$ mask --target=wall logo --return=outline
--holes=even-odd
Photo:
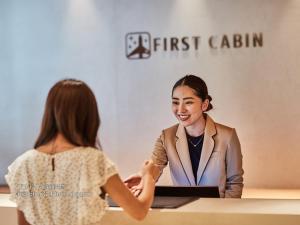
[[[206,48],[213,52],[221,50],[231,49],[252,48],[262,48],[264,44],[263,34],[262,32],[240,33],[211,35],[199,36],[201,35],[190,36],[186,35],[182,36],[158,37],[151,38],[150,33],[146,32],[131,32],[126,34],[125,38],[126,42],[126,55],[128,59],[146,59],[150,58],[151,54],[153,55],[160,52],[198,52]]]
[[[151,55],[151,38],[150,33],[146,32],[136,32],[132,33],[127,33],[125,38],[126,40],[126,55],[128,59],[145,59],[150,57]]]

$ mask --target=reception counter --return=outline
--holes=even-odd
[[[121,213],[121,209],[110,208],[104,217],[102,223],[104,225],[133,225],[137,224],[150,225],[166,225],[170,224],[175,225],[234,225],[234,224],[241,225],[300,225],[300,200],[285,200],[279,199],[275,200],[267,199],[209,199],[203,198],[176,209],[160,209],[151,210],[145,220],[141,223],[133,220],[123,213]]]
[[[300,225],[300,199],[257,199],[253,198],[235,199],[216,199],[202,198],[197,200],[176,209],[151,209],[145,220],[140,222],[132,219],[128,216],[119,208],[109,208],[101,223],[103,225],[170,225],[168,224],[177,225],[252,225]],[[0,194],[0,225],[17,225],[16,214],[16,209],[14,204],[8,200],[8,194]]]

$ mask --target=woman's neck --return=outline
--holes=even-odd
[[[64,145],[73,145],[60,133],[59,133],[55,136],[57,137],[54,137],[52,141],[55,143],[53,144],[57,146]]]
[[[49,153],[54,152],[60,152],[69,150],[75,148],[76,146],[69,142],[62,134],[58,133],[50,142],[45,145],[39,147],[38,150],[40,151]]]
[[[72,148],[77,147],[71,143],[60,133],[59,132],[53,140],[52,144],[52,148],[57,151],[61,151],[68,150]]]
[[[198,122],[192,125],[185,128],[188,135],[193,137],[197,137],[202,135],[203,134],[205,129],[206,121],[204,117],[201,117]]]

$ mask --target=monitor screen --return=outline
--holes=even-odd
[[[202,197],[207,198],[219,198],[219,191],[217,186],[155,186],[155,194],[153,202],[150,208],[177,208],[188,203],[189,203]],[[110,207],[118,207],[118,205],[108,196],[107,200]]]

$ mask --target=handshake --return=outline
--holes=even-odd
[[[144,187],[144,178],[147,176],[151,176],[155,182],[156,182],[159,177],[161,173],[161,172],[160,168],[156,165],[154,164],[152,160],[147,160],[143,165],[141,171],[135,174],[131,175],[127,178],[124,181],[124,183],[130,190],[135,197],[138,197]]]

